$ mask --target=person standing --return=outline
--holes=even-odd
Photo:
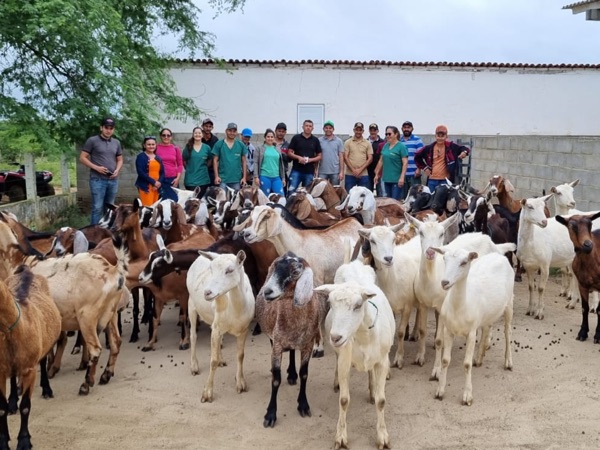
[[[387,197],[393,198],[397,200],[401,199],[402,192],[405,181],[405,177],[408,161],[408,151],[405,145],[399,141],[400,134],[398,128],[394,126],[387,126],[385,134],[387,142],[383,147],[381,153],[381,157],[375,170],[375,182],[382,178]]]
[[[214,125],[210,117],[203,120],[201,127],[202,127],[202,142],[208,145],[211,150],[212,150],[219,139],[212,132]],[[214,182],[215,174],[212,162],[208,166],[208,171],[211,185],[215,184]]]
[[[284,195],[285,175],[283,160],[281,153],[275,145],[275,133],[270,129],[266,129],[264,136],[264,144],[256,149],[254,171],[254,184],[260,187],[264,194],[268,196],[272,192]]]
[[[332,185],[339,185],[344,176],[344,144],[340,138],[334,135],[334,123],[329,120],[325,122],[323,127],[324,135],[319,138],[320,145],[322,150],[322,159],[319,164],[318,173],[318,177],[329,180]]]
[[[101,121],[100,134],[87,139],[80,154],[80,162],[90,169],[89,184],[92,202],[91,219],[91,224],[96,225],[102,216],[105,204],[114,204],[118,188],[118,176],[123,163],[122,148],[119,140],[113,137],[115,126],[114,118],[106,117]]]
[[[408,150],[408,164],[402,198],[406,198],[411,187],[416,184],[421,184],[421,173],[414,160],[415,153],[424,146],[424,144],[419,136],[413,135],[413,125],[411,121],[405,121],[402,125],[402,135],[400,139],[400,142],[404,143]]]
[[[367,168],[373,159],[373,149],[371,143],[363,138],[364,126],[361,122],[356,122],[353,128],[354,135],[344,142],[344,161],[346,166],[345,173],[345,187],[348,192],[353,186],[363,186],[372,189],[372,186],[369,187],[369,180]]]
[[[165,176],[164,167],[161,158],[156,154],[157,142],[155,136],[146,136],[143,141],[143,150],[137,155],[135,163],[137,174],[135,185],[138,188],[139,196],[143,206],[151,206],[159,200],[160,196],[160,191],[165,182]]]
[[[457,163],[458,159],[463,159],[471,152],[468,147],[447,140],[448,130],[445,125],[438,125],[435,130],[435,142],[421,148],[415,155],[415,163],[428,177],[427,185],[432,193],[438,185],[446,183],[446,179],[454,183],[459,168]]]
[[[253,134],[251,128],[244,128],[241,133],[242,141],[247,148],[247,154],[246,158],[247,164],[247,169],[246,178],[251,185],[253,178],[254,166],[255,146],[250,142]]]
[[[291,140],[288,151],[288,157],[293,161],[292,168],[290,175],[290,182],[288,191],[288,195],[294,193],[301,183],[305,187],[311,183],[315,175],[316,163],[322,160],[322,150],[320,144],[319,139],[312,134],[314,125],[312,120],[307,119],[303,123],[303,132],[295,135]]]
[[[184,185],[187,190],[194,190],[199,187],[198,197],[202,197],[210,184],[210,179],[208,171],[213,164],[210,146],[202,142],[202,131],[200,127],[193,128],[193,135],[188,141],[182,153],[183,163],[185,168]]]
[[[369,137],[366,139],[371,143],[373,151],[373,158],[367,169],[369,180],[369,188],[373,189],[374,184],[376,194],[379,198],[384,195],[383,182],[380,182],[375,185],[374,180],[375,180],[375,169],[380,159],[382,146],[385,144],[385,140],[380,137],[378,133],[378,125],[372,122],[369,126]]]
[[[231,122],[227,125],[226,132],[226,137],[218,141],[214,146],[212,150],[213,160],[213,165],[215,173],[215,185],[219,185],[224,188],[228,187],[239,190],[241,186],[246,184],[247,165],[246,160],[247,148],[240,140],[236,139],[237,131],[237,124]]]
[[[180,148],[172,143],[172,131],[167,128],[163,128],[160,132],[161,142],[157,145],[156,154],[161,158],[165,173],[165,177],[163,185],[161,189],[161,199],[170,199],[176,202],[178,201],[178,194],[172,189],[178,187],[180,178],[183,171],[183,162]]]
[[[289,186],[290,161],[288,154],[289,143],[286,139],[287,127],[284,122],[281,122],[276,125],[275,132],[275,146],[281,153],[284,166],[285,178],[285,182],[284,191],[287,191],[287,186]]]

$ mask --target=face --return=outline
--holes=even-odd
[[[228,139],[235,139],[235,138],[237,134],[237,129],[233,128],[231,129],[227,129],[226,131],[226,135]]]
[[[330,125],[325,125],[323,129],[324,130],[324,134],[329,137],[333,135],[334,128]]]
[[[274,133],[270,132],[265,135],[265,143],[268,145],[273,145],[275,138],[275,137]]]
[[[193,137],[195,141],[201,140],[202,136],[202,130],[199,128],[195,128],[193,131]]]
[[[447,133],[444,131],[438,131],[435,136],[436,142],[438,143],[444,143],[447,137]]]
[[[144,149],[147,151],[155,152],[157,145],[157,144],[156,140],[152,139],[149,139],[145,141],[144,145]]]
[[[101,126],[101,133],[103,137],[108,138],[112,137],[112,136],[114,133],[114,127],[112,126]]]
[[[170,130],[165,129],[165,130],[162,131],[160,136],[163,143],[170,143],[170,142],[172,138],[172,134]]]
[[[412,135],[413,129],[414,128],[409,125],[406,125],[402,127],[402,132],[404,136],[408,138],[409,137]]]
[[[369,131],[370,137],[374,139],[377,137],[378,133],[378,129],[376,128],[370,128]]]
[[[364,130],[362,127],[355,127],[353,131],[354,131],[354,135],[357,139],[358,138],[362,137]]]
[[[285,137],[287,130],[285,129],[280,128],[275,131],[276,138],[279,140],[283,140]]]
[[[312,134],[313,128],[313,123],[308,122],[304,122],[303,127],[303,132],[308,135],[308,134]]]
[[[250,141],[251,137],[247,136],[242,136],[242,138],[241,138],[243,142],[247,145],[251,142]]]
[[[391,128],[387,128],[385,134],[386,138],[388,141],[396,139],[396,136],[394,132]]]
[[[209,122],[209,123],[204,124],[202,125],[202,129],[203,133],[210,135],[212,132],[213,128],[213,124]]]

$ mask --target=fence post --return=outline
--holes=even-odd
[[[32,153],[25,153],[24,156],[25,180],[26,184],[27,200],[33,200],[34,205],[35,223],[38,224],[40,219],[39,200],[37,195],[36,174],[35,167],[34,158]]]
[[[67,159],[65,154],[61,154],[60,164],[61,176],[61,185],[63,194],[70,194],[70,183],[68,167]]]

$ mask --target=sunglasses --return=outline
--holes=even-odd
[[[173,136],[171,134],[167,134],[163,133],[162,135],[161,133],[161,137],[169,137]]]
[[[443,132],[440,132],[436,133],[437,138],[438,137],[442,137],[446,136],[447,133]]]
[[[390,136],[394,134],[395,133],[387,132],[386,131],[385,136]]]
[[[152,135],[148,135],[144,137],[144,140],[156,140],[156,137]]]

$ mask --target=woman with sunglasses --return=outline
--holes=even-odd
[[[383,180],[386,196],[400,201],[403,190],[408,162],[408,149],[403,143],[399,141],[400,135],[398,128],[394,126],[387,126],[385,134],[386,142],[381,151],[381,155],[378,163],[375,169],[375,184],[377,184],[380,178]]]
[[[194,127],[192,136],[188,141],[183,151],[183,163],[185,167],[184,185],[187,190],[194,190],[199,187],[198,197],[203,197],[210,183],[209,168],[212,168],[212,161],[211,148],[206,144],[202,142],[202,127]]]
[[[160,142],[157,146],[156,154],[162,159],[165,172],[165,182],[161,194],[161,199],[171,199],[177,202],[178,198],[177,194],[171,187],[178,187],[180,178],[183,171],[183,165],[182,156],[180,148],[172,143],[172,131],[167,128],[163,128],[160,132],[161,144]]]
[[[156,154],[157,142],[155,136],[146,136],[143,141],[143,147],[142,152],[137,155],[136,160],[136,164],[137,178],[135,184],[139,192],[139,197],[143,206],[150,206],[156,202],[159,198],[161,189],[165,181],[164,167],[161,158]]]
[[[451,141],[447,140],[448,130],[445,125],[438,125],[435,130],[435,142],[423,147],[415,153],[414,159],[416,164],[428,178],[427,185],[432,193],[438,185],[446,183],[446,179],[455,184],[456,175],[459,170],[458,160],[463,159],[470,153],[470,149],[465,146],[457,144]]]

